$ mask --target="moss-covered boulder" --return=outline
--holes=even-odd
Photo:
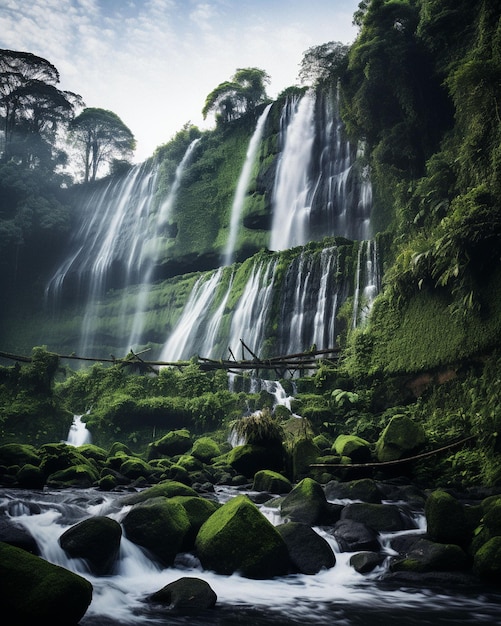
[[[38,452],[34,446],[25,444],[9,443],[0,446],[0,464],[7,467],[15,465],[21,467],[26,464],[38,466],[41,460]]]
[[[20,468],[16,475],[16,479],[18,484],[21,488],[38,490],[43,488],[46,478],[44,473],[40,467],[27,463]]]
[[[3,614],[7,617],[9,622],[18,626],[31,626],[38,623],[45,623],[57,626],[76,626],[85,614],[91,602],[93,589],[92,584],[84,578],[64,568],[54,565],[43,559],[18,548],[5,543],[0,543],[0,596]]]
[[[161,561],[166,566],[172,565],[177,553],[181,551],[187,534],[190,529],[190,522],[185,509],[180,503],[164,497],[157,497],[135,505],[126,515],[122,521],[126,537],[131,541],[147,549]]]
[[[355,435],[340,434],[335,440],[332,446],[332,450],[339,456],[346,456],[350,458],[353,463],[365,463],[370,462],[371,456],[370,443],[364,439]]]
[[[312,526],[320,524],[324,520],[328,513],[327,501],[322,486],[317,482],[310,478],[304,478],[282,500],[280,508],[282,516],[296,522],[302,522]]]
[[[404,458],[420,448],[425,443],[426,438],[423,426],[404,415],[399,414],[393,416],[388,424],[383,430],[376,444],[376,451],[377,457],[380,462],[384,462],[396,460]]]
[[[198,610],[209,609],[214,607],[217,601],[217,595],[206,581],[200,579],[195,577],[183,577],[174,581],[148,597],[148,601],[157,604],[165,605],[177,613],[182,613],[187,612],[191,615]]]
[[[189,486],[176,481],[167,480],[152,486],[139,492],[128,495],[120,499],[120,505],[131,505],[141,503],[153,498],[162,497],[171,498],[175,496],[198,496],[197,492]]]
[[[131,480],[135,480],[141,477],[149,479],[154,472],[154,468],[143,460],[137,457],[126,457],[124,461],[120,464],[119,472]]]
[[[201,437],[194,442],[191,452],[191,455],[204,463],[210,463],[212,460],[221,455],[221,450],[219,445],[210,437]]]
[[[287,547],[294,572],[310,575],[316,574],[323,569],[331,569],[336,563],[335,555],[329,543],[308,525],[296,522],[283,523],[275,527],[284,541]]]
[[[369,478],[364,478],[351,481],[343,482],[335,480],[329,481],[324,488],[325,493],[328,500],[344,499],[355,500],[360,500],[364,502],[379,504],[382,499],[382,493],[375,481]]]
[[[72,466],[49,475],[46,482],[47,486],[55,488],[66,488],[70,487],[83,488],[88,488],[94,485],[99,479],[99,473],[92,465],[86,464],[81,464]]]
[[[427,499],[425,505],[425,512],[427,527],[427,535],[429,539],[436,542],[457,544],[462,546],[468,544],[471,538],[471,529],[467,519],[463,505],[453,496],[443,490],[437,489],[430,494]]]
[[[185,510],[188,516],[190,526],[186,533],[183,545],[183,550],[190,551],[194,546],[195,540],[199,530],[208,518],[218,509],[220,505],[206,498],[198,496],[180,496],[173,496],[170,501],[179,503]]]
[[[167,457],[185,454],[192,448],[193,442],[190,432],[186,429],[177,430],[171,431],[160,439],[150,444],[148,448],[148,460],[156,458]]]
[[[261,491],[279,495],[289,493],[292,489],[292,484],[288,478],[277,472],[270,470],[261,470],[254,475],[252,490]]]
[[[501,585],[501,536],[497,536],[488,540],[476,553],[474,557],[473,569],[478,576],[497,585]]]
[[[109,455],[107,451],[100,447],[94,444],[85,444],[77,447],[77,451],[83,456],[88,459],[92,459],[99,465],[103,467]]]
[[[97,575],[105,575],[111,572],[119,553],[122,531],[121,525],[117,521],[105,516],[96,516],[84,520],[70,527],[59,538],[59,546],[72,558],[81,558],[86,560],[92,572]]]
[[[306,437],[297,440],[294,444],[292,452],[292,472],[294,480],[300,480],[311,475],[312,470],[310,466],[312,463],[316,463],[321,455],[321,451],[313,442],[311,438]]]
[[[259,579],[266,579],[285,574],[289,571],[290,565],[287,548],[279,533],[247,496],[241,495],[230,500],[217,510],[201,527],[195,542],[195,550],[204,568],[226,576],[236,573],[248,578]]]
[[[395,572],[400,571],[420,572],[441,571],[448,571],[467,570],[471,565],[471,559],[461,547],[455,544],[436,543],[425,538],[422,538],[412,544],[411,548],[404,559],[396,559],[391,565],[391,571]]]
[[[227,462],[236,472],[250,479],[254,477],[255,473],[263,469],[270,469],[278,471],[282,470],[282,459],[277,457],[275,449],[249,444],[244,444],[233,448],[227,455]]]

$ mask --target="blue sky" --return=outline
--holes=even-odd
[[[134,161],[142,161],[151,155],[156,147],[168,141],[187,121],[209,129],[213,121],[202,119],[201,112],[207,95],[220,83],[231,78],[238,67],[259,67],[272,76],[267,95],[274,97],[287,86],[298,84],[297,75],[303,54],[309,47],[333,41],[350,44],[357,34],[351,20],[360,0],[30,0],[0,0],[0,48],[27,51],[47,59],[59,70],[61,77],[59,88],[81,94],[87,106],[113,110],[135,134],[138,144]]]

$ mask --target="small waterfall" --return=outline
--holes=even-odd
[[[224,254],[224,265],[230,265],[233,261],[234,250],[241,221],[241,216],[245,201],[246,194],[252,173],[252,171],[259,147],[267,117],[272,105],[268,104],[258,120],[255,130],[251,139],[247,150],[246,157],[238,182],[233,202],[231,212],[230,231]]]
[[[92,440],[90,432],[87,428],[86,424],[82,420],[82,415],[74,415],[73,421],[70,427],[67,438],[66,443],[69,445],[77,447],[85,444],[92,443]]]
[[[354,328],[361,326],[365,323],[369,315],[373,302],[379,291],[380,287],[379,265],[377,251],[376,240],[361,241],[358,251],[353,303],[352,326]]]
[[[338,265],[337,249],[334,247],[324,248],[320,254],[314,255],[304,252],[289,265],[282,288],[281,318],[283,321],[279,330],[279,354],[290,354],[305,351],[315,345],[317,349],[332,348],[335,344],[335,318],[338,308],[345,296],[343,281],[336,277]]]
[[[235,309],[232,319],[229,341],[229,346],[235,355],[241,339],[254,351],[259,351],[263,342],[274,285],[274,276],[277,263],[275,259],[256,263],[253,268],[249,279],[246,284],[244,291]]]
[[[223,268],[220,268],[208,278],[204,274],[197,280],[191,292],[182,314],[175,328],[162,348],[160,361],[177,361],[183,359],[188,359],[197,354],[200,347],[200,337],[203,333],[208,312],[213,301],[223,273]]]

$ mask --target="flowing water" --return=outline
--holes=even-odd
[[[388,626],[392,625],[449,626],[456,624],[477,624],[492,625],[501,623],[501,595],[493,593],[443,591],[414,588],[393,588],[380,582],[386,567],[385,563],[370,574],[358,574],[348,563],[351,553],[340,552],[337,543],[326,527],[315,527],[316,531],[328,541],[336,555],[336,566],[313,575],[296,574],[262,581],[247,579],[238,575],[224,576],[203,570],[194,554],[180,554],[172,567],[163,568],[143,550],[123,536],[118,560],[112,575],[98,577],[90,574],[83,559],[69,559],[58,544],[58,539],[65,530],[79,521],[93,515],[106,515],[120,522],[129,508],[119,505],[120,494],[100,492],[91,489],[35,492],[8,490],[0,491],[0,508],[31,532],[40,547],[42,558],[75,572],[88,579],[94,587],[92,602],[80,624],[84,626],[152,625],[168,624],[230,626],[241,624],[257,626],[275,625],[348,626]],[[177,615],[166,609],[162,612],[149,606],[145,600],[148,595],[184,576],[196,577],[206,581],[218,596],[215,609],[187,616]],[[216,489],[216,495],[222,503],[243,492],[221,487]],[[275,509],[262,506],[261,511],[274,525],[282,522]],[[417,532],[424,531],[422,512],[415,512]],[[383,545],[388,538],[387,534],[380,537]],[[32,513],[35,504],[39,513]]]

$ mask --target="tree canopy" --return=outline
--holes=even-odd
[[[61,150],[57,146],[58,131],[72,120],[77,108],[83,105],[81,97],[71,92],[59,90],[56,86],[59,81],[59,74],[56,68],[47,60],[26,52],[20,52],[2,49],[0,53],[0,117],[2,124],[3,145],[2,161],[13,159],[32,168],[42,163],[50,164],[53,159],[62,158]]]
[[[211,111],[216,111],[216,119],[227,122],[240,117],[252,110],[259,104],[265,102],[267,98],[265,85],[269,83],[270,77],[264,70],[256,68],[240,68],[236,72],[230,80],[219,84],[207,97],[202,112],[204,120]]]
[[[349,47],[339,42],[331,41],[321,45],[310,47],[304,54],[301,62],[298,76],[302,84],[308,84],[311,86],[316,86],[327,81],[337,81],[340,74],[347,64],[347,58]]]
[[[135,138],[131,131],[116,114],[111,111],[99,108],[87,108],[74,119],[70,126],[70,132],[74,142],[79,150],[83,166],[83,173],[84,182],[94,181],[100,169],[106,165],[110,165],[115,159],[123,159],[131,156],[136,144]]]

